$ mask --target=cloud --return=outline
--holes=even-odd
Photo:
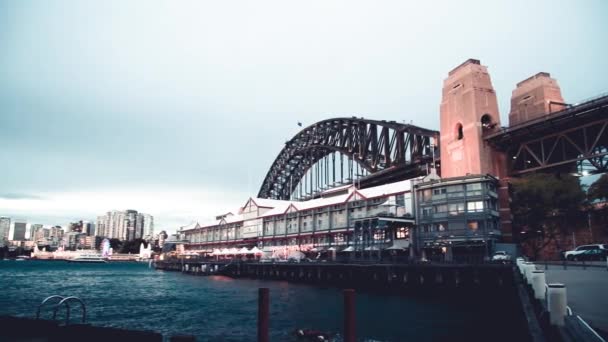
[[[43,197],[38,195],[21,193],[3,193],[5,194],[0,194],[0,199],[13,200],[41,200],[46,199]]]

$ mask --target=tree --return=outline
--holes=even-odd
[[[605,173],[594,182],[590,186],[588,190],[588,196],[589,200],[608,200],[608,173]]]
[[[121,240],[114,238],[113,238],[109,240],[110,246],[114,251],[118,251],[122,247],[123,243]]]
[[[568,233],[573,225],[583,217],[581,213],[586,201],[586,195],[581,186],[579,178],[569,175],[537,174],[532,174],[513,181],[512,211],[514,219],[514,228],[519,234],[519,241],[532,250],[533,256],[536,259],[541,251],[552,242],[556,244],[557,250],[562,250],[557,237]]]
[[[139,250],[141,243],[144,243],[144,247],[147,247],[147,243],[145,240],[141,239],[136,239],[129,241],[125,241],[123,245],[122,246],[121,253],[130,253],[135,254],[139,253]]]

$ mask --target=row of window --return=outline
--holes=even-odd
[[[468,220],[465,222],[438,222],[430,224],[424,224],[420,227],[422,232],[426,233],[433,232],[456,231],[466,229],[470,231],[476,231],[485,227],[489,230],[495,230],[498,226],[498,222],[495,220]]]
[[[441,196],[446,196],[449,198],[464,197],[465,193],[468,197],[482,195],[482,190],[486,189],[490,191],[495,191],[495,185],[490,182],[482,182],[480,183],[472,183],[452,185],[442,187],[438,187],[433,189],[425,189],[420,192],[422,202],[423,201],[431,201],[434,197]]]
[[[482,212],[486,209],[496,210],[496,202],[493,200],[486,201],[470,201],[466,202],[466,209],[464,202],[451,203],[447,204],[441,204],[422,208],[422,217],[425,218],[429,217],[433,214],[442,214],[446,213],[449,215],[458,215],[462,214],[466,212],[472,213],[477,212]]]

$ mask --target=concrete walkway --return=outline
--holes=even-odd
[[[562,266],[553,265],[549,265],[547,270],[543,264],[536,264],[537,269],[546,271],[546,283],[562,283],[566,285],[568,305],[573,311],[573,313],[579,315],[593,327],[601,330],[605,333],[608,332],[608,270],[604,267],[588,267],[584,270],[583,267],[574,267],[568,266],[565,271]]]

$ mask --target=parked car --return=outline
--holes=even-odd
[[[582,253],[575,256],[573,260],[576,261],[605,261],[608,254],[608,250],[606,249],[589,249],[591,250],[586,250]]]
[[[599,253],[606,253],[608,250],[608,245],[602,244],[592,244],[579,246],[576,249],[564,252],[563,258],[567,260],[579,260],[579,256],[588,251],[597,250],[602,251]],[[590,254],[585,256],[586,257],[595,253],[588,253]]]
[[[503,251],[496,251],[492,257],[492,261],[506,261],[511,259],[511,257],[507,252]]]

